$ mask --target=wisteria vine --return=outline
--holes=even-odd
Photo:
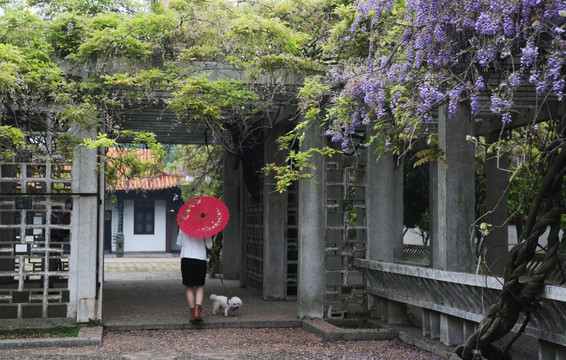
[[[342,89],[332,101],[327,116],[329,127],[326,134],[345,148],[350,145],[350,137],[360,126],[374,124],[386,149],[394,142],[407,141],[404,137],[394,137],[389,134],[400,134],[393,129],[404,129],[416,135],[415,128],[426,130],[432,120],[431,111],[441,103],[449,103],[449,116],[454,116],[459,101],[468,100],[472,115],[479,116],[482,111],[490,111],[500,116],[505,125],[512,121],[516,90],[525,86],[533,86],[538,101],[552,100],[563,101],[565,94],[566,36],[566,2],[558,0],[545,1],[541,0],[409,0],[405,2],[392,0],[360,0],[356,3],[358,14],[350,30],[349,39],[369,34],[369,57],[355,66],[344,67],[334,72],[336,81],[340,83]]]

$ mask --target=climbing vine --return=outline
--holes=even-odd
[[[485,146],[490,148],[489,156],[499,156],[505,153],[515,161],[510,173],[511,185],[528,178],[534,182],[520,188],[523,193],[520,201],[514,204],[516,211],[527,216],[519,244],[514,248],[506,265],[504,291],[476,332],[456,352],[464,359],[471,359],[479,354],[493,359],[507,356],[508,348],[495,349],[492,343],[510,331],[521,314],[526,314],[527,322],[531,312],[536,310],[536,297],[550,271],[557,266],[556,250],[560,241],[559,234],[561,216],[564,212],[562,183],[564,175],[564,114],[556,110],[564,100],[566,71],[566,4],[561,1],[484,1],[480,0],[438,1],[360,0],[355,3],[356,13],[346,40],[356,49],[365,44],[366,54],[360,61],[345,61],[338,64],[329,75],[336,85],[325,107],[324,117],[328,125],[327,135],[345,149],[351,148],[359,131],[370,130],[370,141],[374,142],[379,154],[389,153],[400,157],[418,153],[417,165],[433,160],[443,161],[443,152],[435,138],[435,113],[440,106],[447,106],[448,116],[454,116],[460,103],[468,103],[473,119],[496,118],[501,123],[501,140]],[[528,283],[519,283],[519,277],[525,275],[527,263],[533,259],[541,235],[548,226],[551,234],[544,264]],[[530,112],[525,112],[525,93],[529,94]],[[429,145],[423,150],[413,152],[416,143]],[[541,120],[546,120],[550,130],[540,131]],[[490,224],[483,223],[478,231],[488,231]],[[522,126],[521,130],[511,130],[518,125]],[[475,139],[478,144],[485,139]]]
[[[100,134],[97,141],[83,142],[85,146],[114,146],[120,143],[135,143],[148,148],[147,142],[135,140],[137,135],[123,131],[121,124],[125,113],[142,112],[149,106],[163,106],[174,110],[180,122],[188,121],[204,123],[214,136],[208,141],[219,143],[240,160],[246,158],[246,151],[255,151],[272,125],[269,115],[275,113],[274,107],[287,105],[271,101],[284,88],[291,100],[296,89],[288,88],[285,73],[307,74],[322,71],[321,48],[326,45],[324,34],[331,29],[327,21],[333,17],[333,1],[243,2],[218,1],[206,2],[182,0],[168,1],[134,1],[127,0],[67,1],[15,0],[0,2],[0,35],[1,39],[0,96],[3,105],[1,149],[3,160],[9,160],[25,144],[31,151],[72,156],[72,148],[81,141],[70,129],[70,123],[96,129]],[[56,139],[57,148],[37,147],[27,134],[22,145],[13,135],[11,128],[22,130],[26,134],[40,129]],[[224,64],[240,72],[248,82],[209,78],[206,65],[211,62]],[[45,124],[48,109],[51,124]],[[196,61],[201,67],[192,67]],[[106,164],[113,166],[114,159]]]

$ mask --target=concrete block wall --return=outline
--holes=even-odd
[[[244,215],[246,219],[245,255],[246,283],[250,288],[261,291],[263,284],[263,247],[264,243],[263,230],[263,202],[261,199],[262,193],[260,190],[260,199],[254,199],[248,191],[247,194],[247,211]]]
[[[298,267],[298,199],[297,183],[288,190],[287,199],[287,217],[285,238],[286,242],[286,255],[285,262],[286,266],[285,271],[285,297],[288,299],[296,297],[297,293]]]
[[[326,315],[335,317],[360,315],[367,313],[364,276],[362,272],[352,268],[353,259],[357,257],[365,258],[366,249],[365,172],[365,164],[356,157],[343,156],[326,163],[326,197],[325,201],[326,211],[325,279],[326,289]]]
[[[4,194],[0,211],[0,318],[3,323],[21,324],[29,320],[67,319],[70,301],[69,280],[69,266],[71,211],[73,200],[69,195],[71,183],[71,168],[67,163],[47,162],[22,162],[16,163],[4,163],[0,165],[0,191]],[[11,195],[19,192],[23,195]]]

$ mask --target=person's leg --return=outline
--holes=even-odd
[[[191,324],[195,322],[195,302],[194,287],[192,286],[187,286],[186,289],[186,294],[190,309],[191,316],[190,320]]]
[[[186,289],[186,294],[189,305],[189,306],[192,310],[195,306],[195,298],[194,287],[190,286],[187,286]]]
[[[196,300],[195,298],[195,303],[199,305],[202,305],[204,297],[204,286],[196,286],[195,289],[195,294]]]
[[[201,306],[203,301],[204,295],[204,286],[196,286],[195,289],[196,296],[195,303],[195,318],[194,323],[199,323],[203,321],[202,317],[201,316]]]

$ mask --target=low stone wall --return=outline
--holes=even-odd
[[[379,312],[379,317],[392,323],[403,321],[404,308],[408,304],[423,308],[423,335],[438,340],[449,346],[460,344],[472,333],[489,308],[497,299],[503,283],[503,279],[495,277],[447,271],[422,267],[389,263],[360,259],[354,259],[354,266],[363,271],[367,280],[367,292],[373,297],[374,311]],[[541,295],[540,305],[535,312],[531,314],[531,320],[524,333],[539,340],[539,359],[562,359],[566,354],[566,287],[546,285]],[[524,319],[520,317],[514,330],[518,330]]]

